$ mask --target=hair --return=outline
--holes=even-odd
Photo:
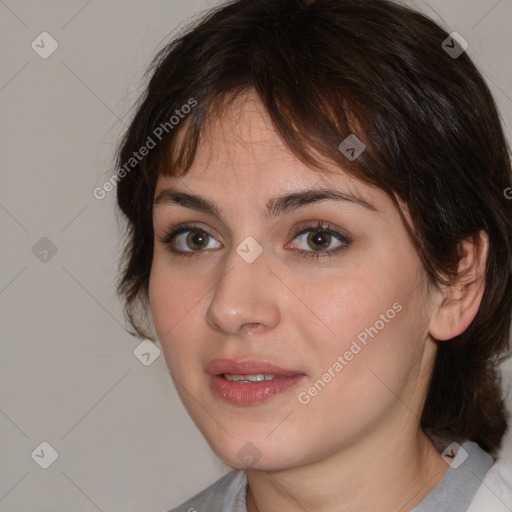
[[[119,147],[116,164],[121,168],[116,200],[127,221],[117,292],[123,298],[125,316],[138,338],[152,338],[142,325],[148,325],[148,286],[153,253],[152,203],[158,176],[184,176],[192,164],[207,121],[221,115],[228,104],[248,92],[256,92],[282,141],[299,160],[321,172],[326,170],[318,163],[320,154],[360,181],[383,190],[394,202],[423,265],[431,287],[457,282],[462,240],[474,239],[481,229],[489,236],[489,253],[486,265],[484,294],[476,317],[463,333],[439,344],[421,421],[422,429],[437,432],[447,431],[457,438],[473,440],[492,454],[498,450],[507,425],[499,365],[508,355],[512,300],[512,202],[503,194],[512,181],[510,153],[496,106],[488,87],[467,53],[451,56],[441,45],[450,35],[433,20],[411,9],[385,0],[233,0],[205,13],[157,54],[148,72],[151,78]],[[365,143],[366,150],[355,160],[348,159],[337,146],[352,133]],[[142,159],[133,155],[151,141],[153,146]],[[405,220],[399,204],[406,205],[412,227]],[[189,112],[183,122],[174,115]],[[168,121],[174,116],[179,124]]]

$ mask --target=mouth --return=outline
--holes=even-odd
[[[302,371],[284,369],[265,361],[250,360],[240,361],[235,361],[227,359],[215,359],[207,367],[207,372],[211,377],[210,381],[212,390],[222,399],[233,404],[242,405],[249,405],[263,402],[279,394],[290,390],[307,376]]]

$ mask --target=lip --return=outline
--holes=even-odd
[[[284,369],[268,361],[256,360],[242,360],[236,361],[228,359],[217,359],[210,362],[207,366],[207,372],[210,376],[210,387],[222,400],[238,405],[250,405],[263,402],[279,394],[289,391],[306,377],[304,373],[297,370]],[[274,380],[247,383],[233,382],[229,381],[222,376],[226,373],[240,375],[260,374],[275,375]]]
[[[302,371],[294,370],[284,369],[270,362],[262,360],[239,360],[237,361],[229,359],[215,359],[210,362],[206,368],[207,373],[213,376],[227,373],[240,375],[259,374],[268,374],[283,377],[289,377],[297,375],[304,375]]]

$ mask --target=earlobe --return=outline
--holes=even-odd
[[[459,278],[452,284],[443,288],[440,294],[438,303],[432,315],[429,332],[432,338],[441,341],[449,340],[463,333],[469,326],[479,310],[485,288],[485,274],[489,248],[488,236],[486,232],[481,231],[470,239],[461,242],[462,256],[459,262],[458,272]]]

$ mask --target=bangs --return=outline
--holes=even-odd
[[[285,146],[298,160],[312,169],[327,173],[332,172],[333,165],[361,180],[363,159],[358,162],[350,160],[351,152],[342,151],[339,146],[347,137],[355,135],[364,146],[364,151],[368,150],[368,140],[353,109],[348,107],[348,102],[344,101],[337,108],[330,103],[337,98],[327,98],[320,96],[320,91],[311,91],[310,97],[315,104],[318,117],[312,119],[308,104],[297,110],[296,98],[280,95],[278,91],[270,98],[265,94],[261,83],[256,82],[250,86],[229,91],[216,91],[209,96],[202,98],[195,94],[198,104],[195,110],[165,142],[167,150],[155,165],[157,176],[170,177],[183,177],[193,164],[199,147],[204,140],[206,132],[214,129],[215,123],[222,122],[226,112],[234,107],[242,107],[252,96],[259,100],[270,120],[274,129]],[[294,108],[289,108],[290,101]]]

